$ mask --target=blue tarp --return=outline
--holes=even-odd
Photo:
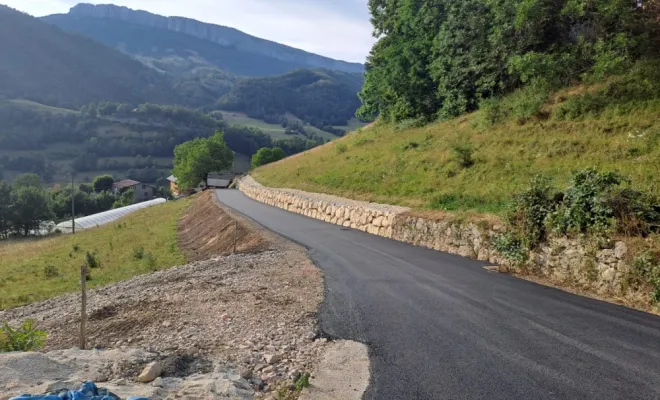
[[[33,395],[25,394],[9,399],[12,400],[120,400],[120,398],[103,388],[99,388],[92,382],[84,382],[78,391],[73,391],[63,390],[58,392],[45,395]],[[126,400],[148,400],[148,399],[140,397],[131,397]]]

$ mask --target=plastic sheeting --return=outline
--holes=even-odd
[[[120,398],[107,390],[103,388],[99,388],[92,382],[84,382],[78,391],[71,391],[65,390],[45,395],[32,395],[26,394],[9,399],[11,400],[120,400]],[[126,400],[148,400],[148,399],[140,397],[131,397]]]
[[[109,223],[138,210],[167,202],[162,198],[152,200],[127,206],[88,216],[75,219],[75,231],[88,229],[100,226]],[[71,233],[72,229],[72,221],[70,220],[58,224],[55,228],[64,233]]]

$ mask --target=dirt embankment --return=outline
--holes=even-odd
[[[271,245],[265,237],[263,232],[248,223],[243,218],[239,218],[234,212],[221,208],[218,204],[213,191],[206,191],[197,195],[191,204],[185,211],[178,224],[178,243],[190,261],[198,261],[205,260],[218,255],[227,255],[233,253],[235,240],[237,253],[254,253],[268,249]]]
[[[61,363],[56,369],[78,371],[75,375],[59,377],[67,380],[93,379],[125,396],[148,389],[152,398],[217,398],[219,381],[230,398],[249,398],[248,391],[259,397],[288,386],[302,372],[314,370],[321,358],[328,341],[318,339],[316,313],[323,296],[322,274],[308,258],[304,249],[260,228],[250,221],[223,209],[215,200],[212,192],[206,192],[196,198],[179,223],[179,242],[192,260],[202,260],[88,291],[88,347],[111,350],[148,352],[148,361],[156,360],[165,363],[178,359],[172,371],[165,372],[157,387],[136,382],[137,375],[147,357],[121,361],[112,358],[95,363],[81,361],[95,355],[64,358],[57,352],[77,346],[80,317],[80,297],[77,293],[60,296],[46,301],[0,312],[0,318],[15,326],[27,319],[34,319],[49,335],[46,346],[51,361]],[[0,394],[36,393],[52,383],[46,375],[38,381],[20,378],[28,376],[21,368],[36,368],[38,363],[21,363],[0,355]],[[182,396],[200,376],[210,383],[193,396]],[[234,218],[238,221],[237,254],[232,254],[234,238]]]

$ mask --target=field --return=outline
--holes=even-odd
[[[633,187],[660,195],[660,105],[656,99],[638,100],[628,103],[613,98],[598,104],[609,104],[599,113],[588,112],[575,118],[562,118],[559,109],[577,104],[576,98],[599,88],[579,87],[552,94],[543,108],[542,118],[523,120],[510,117],[503,121],[492,124],[485,123],[487,115],[481,111],[455,119],[418,127],[382,124],[363,129],[327,145],[256,170],[252,175],[263,184],[275,187],[287,187],[339,195],[357,199],[409,206],[415,209],[501,213],[512,194],[525,188],[535,174],[543,174],[554,179],[555,187],[564,188],[574,170],[594,167],[602,171],[619,171],[631,179]]]
[[[244,114],[239,112],[222,111],[223,119],[231,124],[249,126],[260,129],[260,130],[276,139],[286,139],[292,136],[284,134],[286,129],[277,124],[270,124],[257,119],[251,118]],[[337,136],[321,130],[307,124],[305,128],[315,133],[326,140],[333,140],[337,139]],[[346,130],[348,132],[361,128],[364,124],[353,118],[346,126],[335,126],[335,128]],[[296,116],[291,115],[286,116],[292,120],[297,120]]]
[[[101,266],[90,270],[91,278],[88,282],[88,287],[94,287],[120,281],[134,276],[183,264],[187,260],[177,244],[177,221],[190,200],[180,200],[138,211],[118,221],[101,227],[80,232],[75,235],[60,235],[41,239],[8,241],[0,241],[0,309],[21,305],[53,297],[63,293],[73,292],[79,289],[80,265],[84,263],[88,252],[95,255]],[[143,251],[143,257],[136,256],[141,247]]]

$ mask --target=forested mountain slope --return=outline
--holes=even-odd
[[[237,82],[233,89],[218,102],[217,107],[227,110],[244,112],[250,117],[272,121],[278,121],[288,112],[317,127],[336,125],[345,125],[354,115],[355,111],[359,106],[359,100],[357,94],[361,87],[363,80],[361,74],[350,74],[327,70],[298,70],[282,76],[269,78],[256,78]]]
[[[0,5],[0,76],[0,96],[31,99],[48,104],[76,108],[83,104],[100,100],[122,101],[138,103],[149,101],[161,103],[170,103],[174,97],[170,84],[162,75],[128,56],[85,37],[68,33],[32,17],[2,5]]]
[[[249,35],[235,29],[180,17],[167,17],[113,5],[102,5],[80,4],[71,9],[68,14],[46,16],[44,20],[56,24],[64,29],[78,32],[114,47],[119,47],[128,52],[146,57],[161,59],[165,62],[168,57],[163,52],[171,49],[174,56],[191,61],[187,56],[193,52],[197,58],[214,64],[218,67],[235,74],[247,76],[259,76],[283,74],[297,68],[325,68],[348,72],[363,72],[364,65],[336,60]]]

